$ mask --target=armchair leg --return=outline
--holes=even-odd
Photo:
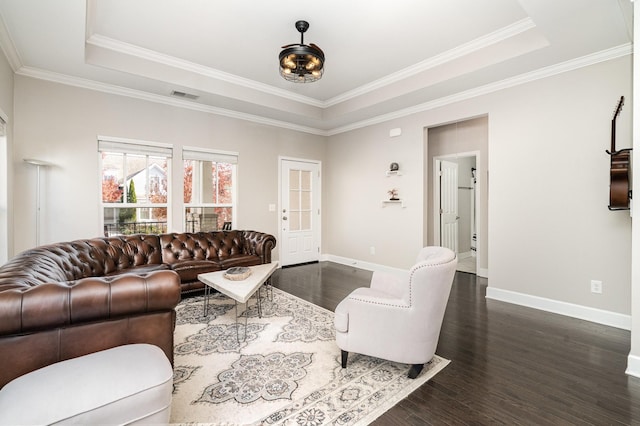
[[[410,369],[408,375],[408,376],[410,379],[414,379],[419,375],[422,370],[424,366],[424,364],[413,364]]]
[[[346,368],[347,365],[348,353],[347,351],[341,350],[341,364],[342,368]]]

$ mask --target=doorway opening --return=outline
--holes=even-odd
[[[424,206],[423,239],[424,245],[441,245],[449,247],[458,254],[458,270],[475,274],[488,279],[488,169],[487,165],[488,151],[488,115],[465,120],[424,129]]]
[[[477,154],[469,154],[434,158],[434,201],[434,216],[438,223],[434,243],[449,248],[458,254],[458,271],[477,274],[477,216],[476,212],[477,200],[476,180],[477,162]]]

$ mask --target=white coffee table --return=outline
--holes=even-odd
[[[208,315],[209,295],[212,288],[229,297],[235,301],[236,319],[236,330],[238,341],[240,341],[238,331],[238,303],[247,304],[248,300],[257,292],[257,304],[259,316],[261,317],[261,305],[260,286],[268,280],[279,264],[276,260],[268,264],[263,264],[250,267],[252,274],[243,280],[235,281],[224,278],[225,271],[221,271],[199,274],[197,279],[205,284],[204,316]],[[245,315],[245,340],[246,336],[247,315]]]

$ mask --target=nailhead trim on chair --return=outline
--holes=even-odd
[[[438,266],[445,265],[453,261],[457,258],[457,255],[453,255],[455,256],[450,260],[432,263],[426,263],[430,259],[426,259],[416,266],[412,267],[411,272],[409,279],[409,301],[408,305],[403,305],[384,303],[367,300],[356,297],[349,297],[349,299],[354,300],[361,302],[366,303],[377,305],[394,307],[401,308],[409,308],[413,306],[412,301],[412,288],[413,276],[415,272],[423,268],[428,267]]]

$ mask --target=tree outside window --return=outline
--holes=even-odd
[[[170,157],[135,152],[137,147],[133,145],[131,149],[124,147],[122,151],[101,149],[102,191],[102,199],[104,219],[104,232],[106,236],[141,233],[165,233],[167,229],[168,170]]]

